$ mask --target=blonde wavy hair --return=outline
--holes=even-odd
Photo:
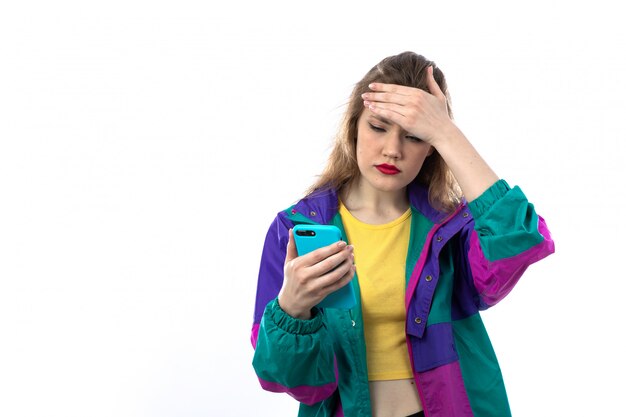
[[[432,66],[435,80],[448,99],[447,104],[448,113],[452,118],[452,112],[449,103],[450,99],[444,74],[433,62],[418,54],[409,51],[385,58],[371,69],[355,86],[349,99],[346,110],[326,166],[317,180],[306,192],[307,196],[316,192],[333,188],[339,192],[352,185],[360,176],[356,158],[357,125],[364,108],[361,94],[370,91],[368,85],[373,82],[395,84],[419,88],[430,93],[427,81],[427,67]],[[455,178],[439,153],[435,150],[426,160],[414,181],[428,187],[430,205],[443,212],[453,212],[460,202],[461,191]]]

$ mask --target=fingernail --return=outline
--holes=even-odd
[[[376,88],[376,84],[374,83],[372,83],[368,85],[369,88],[373,90]]]
[[[342,248],[346,246],[348,244],[344,241],[339,241],[337,246],[340,248]]]

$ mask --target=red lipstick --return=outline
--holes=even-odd
[[[375,166],[380,172],[386,175],[395,175],[401,172],[398,168],[392,165],[385,164],[381,164]]]

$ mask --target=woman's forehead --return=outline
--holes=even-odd
[[[385,124],[389,125],[393,125],[394,123],[383,117],[379,115],[377,115],[370,111],[369,109],[365,108],[361,114],[360,119],[370,118],[371,117]]]

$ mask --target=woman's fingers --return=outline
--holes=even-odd
[[[353,247],[347,246],[340,251],[331,255],[312,265],[307,265],[308,261],[304,264],[304,257],[300,258],[303,262],[295,267],[298,271],[293,270],[298,277],[298,281],[312,292],[317,292],[321,289],[333,284],[347,274],[354,265],[354,260]]]
[[[423,99],[429,96],[433,96],[440,100],[446,101],[446,97],[435,80],[432,65],[427,69],[427,83],[430,93],[421,89],[417,88],[393,84],[377,83],[371,83],[369,86],[372,91],[363,93],[361,97],[366,102],[372,104],[376,107],[382,103],[389,103],[401,106],[408,106],[416,104],[416,99]]]
[[[384,84],[376,83],[371,85],[377,88],[377,92],[369,92],[362,94],[365,108],[366,107],[375,114],[401,126],[404,128],[410,127],[412,120],[406,118],[412,117],[416,111],[420,111],[429,100],[433,98],[429,93],[421,89],[390,84]]]
[[[372,83],[368,85],[371,91],[375,93],[390,93],[395,94],[401,96],[410,96],[414,91],[419,89],[412,87],[405,86],[396,84],[376,83]]]
[[[313,266],[338,253],[345,249],[348,245],[345,241],[340,241],[315,250],[305,255],[299,257],[298,259],[302,266],[307,267]]]
[[[352,246],[345,246],[342,250],[327,257],[314,264],[308,266],[308,272],[310,276],[315,277],[319,277],[328,273],[346,261],[353,262],[353,250]]]
[[[317,283],[320,286],[323,296],[325,296],[334,291],[348,284],[354,276],[356,271],[356,266],[350,261],[346,261],[334,270],[319,278]]]
[[[440,99],[446,99],[445,95],[440,88],[434,77],[434,68],[431,66],[429,66],[428,71],[428,86],[431,93],[431,94]]]
[[[364,105],[369,108],[370,111],[381,118],[404,127],[403,125],[410,109],[409,107],[403,106],[397,104],[376,102],[376,103],[365,101]]]
[[[377,103],[392,103],[404,106],[410,103],[412,95],[406,95],[394,93],[380,92],[368,92],[361,95],[364,102]],[[419,91],[423,91],[418,89],[414,94],[419,94],[418,90]]]
[[[369,88],[373,91],[363,94],[363,96],[372,97],[372,101],[393,102],[402,103],[403,98],[411,96],[418,92],[429,93],[423,90],[413,87],[394,84],[378,83],[370,83]],[[440,88],[434,77],[434,68],[430,65],[427,70],[427,84],[431,95],[441,99],[447,98]]]
[[[289,237],[286,252],[286,257],[285,262],[288,262],[294,259],[298,256],[297,250],[295,244],[293,233],[293,229],[289,229]]]
[[[288,246],[288,253],[285,264],[285,279],[279,295],[281,306],[291,317],[305,318],[310,315],[310,309],[331,292],[347,284],[354,275],[355,271],[353,249],[344,242],[338,242],[289,260],[289,242]]]
[[[429,66],[426,80],[430,93],[424,90],[412,87],[391,84],[377,83],[370,84],[371,91],[363,94],[364,106],[375,115],[398,125],[411,135],[415,136],[436,147],[438,139],[447,126],[451,123],[446,104],[446,96],[439,87],[433,75],[433,68]]]

